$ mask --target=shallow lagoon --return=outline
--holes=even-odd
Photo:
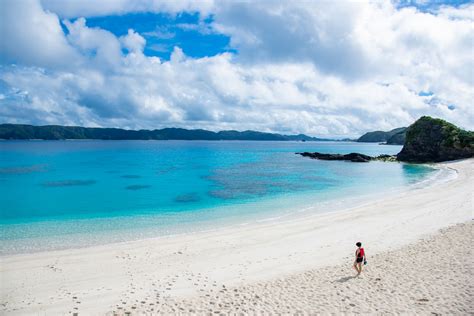
[[[0,199],[2,238],[2,253],[24,252],[92,245],[107,242],[123,241],[213,228],[225,225],[250,223],[300,212],[310,206],[319,211],[331,211],[330,203],[342,203],[356,197],[379,195],[411,185],[430,176],[434,169],[413,165],[380,162],[360,163],[312,160],[294,154],[303,151],[317,151],[329,153],[343,153],[358,152],[370,155],[397,153],[402,147],[371,144],[336,142],[173,141],[10,141],[0,142],[0,181],[2,188]]]

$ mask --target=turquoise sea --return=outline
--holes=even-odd
[[[354,200],[387,193],[427,179],[435,170],[427,167],[397,163],[372,162],[358,163],[313,160],[299,156],[294,152],[313,151],[332,153],[358,152],[370,155],[399,153],[401,146],[340,142],[275,142],[253,141],[90,141],[0,141],[0,204],[1,254],[19,253],[84,246],[190,232],[291,216],[308,212],[327,212]]]

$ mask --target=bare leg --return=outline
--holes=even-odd
[[[359,275],[360,275],[362,271],[362,264],[361,263],[357,263],[358,276]]]
[[[357,271],[358,275],[360,274],[359,270],[357,266],[358,265],[356,261],[355,260],[353,266],[356,271]]]

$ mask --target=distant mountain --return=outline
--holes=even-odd
[[[216,132],[200,129],[191,130],[179,128],[169,128],[150,130],[127,130],[115,128],[93,128],[73,126],[61,126],[57,125],[39,126],[16,124],[0,124],[0,139],[21,140],[35,139],[50,140],[79,139],[120,140],[245,140],[268,141],[332,141],[329,139],[325,139],[307,136],[303,134],[295,135],[286,135],[253,131],[245,131],[241,132],[232,130]]]
[[[400,127],[402,128],[397,128],[390,131],[377,131],[369,132],[363,135],[355,141],[360,142],[379,142],[377,143],[385,142],[388,144],[395,144],[402,145],[404,144],[406,127]]]
[[[406,135],[406,128],[402,128],[403,130],[399,132],[392,135],[386,142],[387,145],[402,145],[405,143]]]
[[[407,128],[406,135],[406,140],[404,146],[401,151],[397,156],[397,160],[408,162],[437,162],[474,157],[474,132],[463,130],[448,122],[441,119],[432,118],[428,116],[423,116]]]

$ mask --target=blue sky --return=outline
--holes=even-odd
[[[122,36],[126,34],[130,28],[141,34],[146,40],[146,45],[144,51],[145,56],[157,56],[168,61],[175,45],[180,47],[186,55],[197,58],[216,55],[225,52],[237,52],[229,47],[229,43],[230,37],[225,35],[213,32],[210,26],[213,20],[211,16],[201,20],[199,13],[188,13],[184,12],[176,15],[164,13],[135,13],[116,16],[111,16],[95,17],[87,19],[87,25],[90,27],[98,27],[109,31],[118,36]]]
[[[230,37],[226,35],[214,32],[212,28],[213,15],[202,18],[199,12],[182,12],[173,14],[169,13],[153,13],[147,12],[108,16],[103,16],[88,18],[86,23],[90,27],[98,27],[109,31],[118,36],[122,36],[126,34],[130,28],[143,35],[147,42],[143,53],[148,56],[157,56],[168,61],[175,45],[180,47],[186,55],[197,58],[216,55],[225,52],[232,52],[237,54],[238,50],[230,47]],[[413,7],[423,12],[431,12],[438,9],[441,6],[447,6],[458,7],[470,3],[468,0],[447,0],[437,1],[415,0],[403,0],[396,3],[398,8],[402,8]],[[66,28],[63,29],[67,32]]]
[[[402,0],[397,2],[397,8],[410,7],[414,7],[421,11],[426,12],[431,12],[438,9],[442,6],[447,6],[458,7],[469,3],[472,1],[466,0],[411,0]]]
[[[115,1],[71,0],[3,0],[0,12],[0,122],[139,128],[183,127],[188,128],[255,130],[288,133],[303,133],[323,137],[357,136],[368,130],[385,130],[408,125],[423,114],[439,117],[473,130],[474,66],[473,4],[467,1],[317,1],[311,2],[259,1],[249,2],[213,0],[199,1],[184,0],[179,2],[158,0]]]

